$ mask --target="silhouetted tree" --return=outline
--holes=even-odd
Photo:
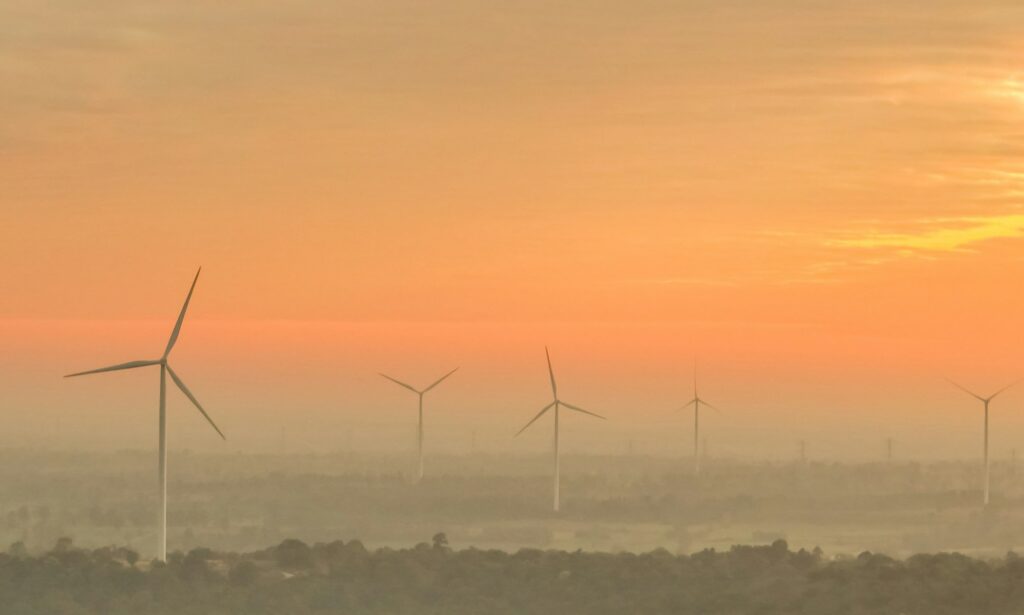
[[[296,570],[304,570],[310,568],[313,564],[312,552],[309,546],[297,539],[286,539],[275,548],[274,553],[274,557],[278,565],[283,569]]]
[[[449,544],[448,539],[445,533],[439,532],[432,537],[432,543],[434,549],[443,550],[447,549]]]

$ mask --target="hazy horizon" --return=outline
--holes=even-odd
[[[563,434],[566,452],[621,453],[631,445],[636,453],[688,456],[692,451],[692,409],[678,410],[692,396],[693,356],[655,361],[648,358],[652,348],[686,347],[686,338],[700,338],[710,349],[698,362],[700,393],[724,412],[704,411],[701,424],[712,454],[742,459],[787,459],[797,455],[797,440],[808,440],[810,456],[849,462],[882,458],[886,438],[894,438],[896,458],[923,460],[979,458],[981,439],[981,404],[946,382],[935,359],[905,357],[904,370],[874,365],[854,352],[804,367],[805,357],[786,351],[785,339],[808,333],[782,326],[759,335],[780,344],[780,351],[728,352],[737,341],[713,328],[674,323],[335,323],[258,322],[232,323],[188,318],[175,354],[175,367],[229,437],[222,443],[175,389],[169,395],[171,446],[207,450],[273,450],[280,447],[282,428],[291,435],[293,452],[305,441],[314,450],[400,451],[413,448],[416,397],[378,376],[380,370],[422,387],[456,366],[460,370],[425,399],[426,452],[469,452],[474,431],[480,447],[503,452],[537,452],[550,447],[550,418],[516,439],[513,434],[550,400],[543,349],[548,342],[564,398],[608,417],[607,423],[569,416]],[[61,374],[160,354],[182,293],[166,292],[171,314],[166,321],[33,321],[0,328],[0,335],[20,338],[0,375],[2,406],[18,418],[0,437],[0,446],[35,444],[87,448],[146,448],[154,445],[157,368],[66,381]],[[1023,390],[1010,389],[992,404],[992,455],[1003,459],[1024,443],[1024,418],[1019,411]],[[986,374],[971,379],[952,374],[970,388],[986,395],[1009,382]],[[201,312],[212,280],[202,278],[191,309]],[[494,356],[495,339],[502,343],[506,354]],[[730,343],[711,345],[718,336]]]
[[[473,430],[496,450],[537,451],[548,444],[544,429],[506,440],[548,400],[542,348],[549,345],[567,399],[610,417],[608,425],[570,420],[565,431],[567,450],[672,450],[675,437],[686,450],[690,418],[670,412],[688,400],[695,357],[706,397],[728,411],[704,420],[713,451],[741,457],[786,457],[803,438],[840,459],[868,458],[893,436],[899,456],[968,458],[980,454],[980,407],[941,378],[987,392],[1023,375],[1024,296],[1011,281],[1024,272],[1023,74],[1019,63],[1024,17],[1017,2],[710,2],[488,6],[465,2],[301,3],[79,5],[0,1],[0,110],[8,120],[0,130],[0,276],[6,283],[0,298],[0,446],[58,441],[69,446],[145,446],[154,438],[156,372],[61,381],[63,373],[159,354],[195,267],[205,267],[176,355],[176,367],[229,436],[227,448],[268,447],[285,424],[322,445],[353,432],[400,451],[414,422],[414,400],[375,376],[378,370],[423,383],[458,365],[462,370],[427,402],[427,448],[458,451]],[[1023,390],[1012,390],[993,405],[993,452],[999,458],[1024,441]],[[222,447],[173,390],[171,447]]]
[[[295,613],[688,613],[994,615],[1024,610],[1024,294],[1024,10],[1022,0],[521,0],[514,2],[383,0],[72,1],[0,0],[0,609],[27,614]]]

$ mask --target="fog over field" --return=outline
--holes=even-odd
[[[953,551],[982,556],[1001,556],[1024,545],[1024,467],[1004,460],[994,464],[992,505],[982,509],[978,463],[966,462],[915,463],[898,461],[857,464],[818,461],[775,463],[707,459],[701,475],[695,478],[689,459],[635,455],[565,455],[562,465],[562,513],[551,513],[550,457],[485,453],[431,456],[426,477],[420,484],[412,479],[414,457],[382,453],[286,454],[205,454],[178,452],[170,456],[169,550],[186,552],[197,547],[250,552],[292,537],[311,543],[358,539],[368,547],[404,547],[443,531],[453,547],[514,550],[528,548],[639,553],[660,548],[683,555],[709,548],[727,550],[735,544],[766,544],[781,538],[794,548],[821,549],[826,557],[854,556],[866,550],[904,557],[917,552]],[[140,451],[61,453],[6,449],[0,455],[0,499],[3,503],[0,542],[22,542],[31,553],[48,550],[63,536],[82,546],[126,545],[151,558],[154,539],[155,480],[151,453]]]
[[[304,0],[0,1],[0,615],[272,615],[382,614],[1007,615],[1024,611],[1024,248],[1024,2],[1018,0]]]

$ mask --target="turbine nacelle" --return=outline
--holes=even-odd
[[[717,412],[721,412],[721,409],[708,402],[702,398],[696,397],[692,399],[683,406],[678,408],[677,411],[681,411],[686,409],[693,405],[700,404],[700,406],[705,406]]]
[[[681,411],[693,406],[698,409],[701,405],[709,407],[717,412],[721,412],[722,411],[699,396],[697,382],[697,366],[695,360],[694,364],[693,375],[693,397],[683,406],[677,409],[677,411]]]
[[[1020,383],[1022,379],[1016,380],[998,390],[987,397],[984,397],[946,377],[946,381],[978,400],[987,405],[995,398],[1007,390]]]
[[[555,407],[556,411],[560,405],[574,411],[601,419],[606,420],[606,417],[600,415],[563,401],[558,398],[556,381],[554,375],[549,352],[546,346],[545,351],[552,390],[553,398],[552,402],[540,410],[516,435],[517,436],[522,433],[551,409]]]
[[[416,388],[404,382],[398,380],[384,373],[379,373],[380,376],[421,396],[430,391],[456,372],[459,368],[457,367],[446,374],[422,390]]]
[[[167,373],[178,388],[192,403],[222,439],[226,439],[226,437],[181,379],[171,367],[168,361],[169,355],[176,343],[200,273],[201,267],[197,272],[170,336],[163,354],[159,359],[149,360],[137,360],[105,367],[66,375],[65,378],[115,371],[119,371],[154,366],[159,366]]]

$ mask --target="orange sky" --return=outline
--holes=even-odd
[[[406,424],[393,416],[404,397],[373,380],[378,369],[397,369],[425,381],[454,363],[465,366],[448,399],[450,429],[470,429],[469,416],[498,437],[523,422],[545,398],[542,345],[549,343],[582,403],[632,418],[639,440],[686,424],[667,411],[683,397],[689,362],[698,354],[723,402],[738,413],[720,435],[724,450],[784,450],[793,436],[779,431],[762,449],[758,433],[794,424],[840,435],[855,424],[870,447],[886,417],[905,417],[907,438],[926,426],[941,432],[953,455],[974,454],[956,430],[973,428],[973,414],[939,378],[947,373],[979,388],[993,388],[1022,373],[1024,251],[1024,8],[1012,1],[862,2],[520,2],[503,7],[470,2],[396,2],[76,3],[0,0],[0,277],[5,283],[0,298],[0,412],[38,437],[70,408],[86,408],[90,417],[69,439],[110,432],[147,397],[143,375],[138,388],[49,380],[66,371],[158,353],[196,265],[205,267],[180,351],[179,371],[239,429],[251,412],[274,434],[286,414],[315,425],[336,415],[338,430],[381,423],[381,440],[404,443]],[[581,424],[597,446],[618,447],[624,433]],[[1008,428],[1024,437],[1019,394],[1006,396]],[[489,394],[494,400],[485,420],[474,414]]]

